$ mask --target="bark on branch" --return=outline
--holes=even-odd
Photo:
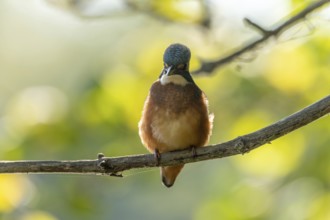
[[[330,0],[321,0],[316,2],[312,3],[307,7],[292,17],[288,19],[275,28],[271,29],[264,29],[259,25],[252,21],[246,18],[244,21],[249,25],[256,30],[261,33],[262,37],[253,41],[240,49],[237,50],[232,53],[217,60],[213,61],[203,61],[200,68],[193,72],[194,74],[205,73],[211,73],[217,68],[226,64],[228,64],[241,56],[245,53],[251,51],[256,48],[261,44],[265,42],[272,37],[277,37],[283,32],[290,28],[300,21],[305,19],[307,15],[326,4],[330,2]]]
[[[197,156],[193,156],[190,149],[162,154],[159,166],[164,166],[188,163],[219,158],[227,157],[239,154],[243,154],[263,145],[314,121],[323,116],[330,113],[330,94],[328,96],[301,110],[275,123],[252,133],[241,136],[226,142],[196,149]],[[102,157],[102,155],[96,160],[59,161],[0,161],[0,173],[65,173],[88,174],[110,174],[120,176],[120,172],[134,168],[157,167],[154,155],[150,154],[144,155],[136,155],[112,158]],[[329,121],[329,118],[324,119]]]

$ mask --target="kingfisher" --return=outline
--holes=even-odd
[[[191,56],[190,49],[184,45],[177,43],[170,45],[165,51],[163,57],[164,67],[157,81],[152,84],[145,102],[141,119],[138,124],[139,130],[139,135],[143,144],[149,151],[155,155],[158,164],[161,157],[161,153],[189,148],[191,148],[194,156],[196,156],[196,147],[201,147],[207,144],[212,130],[213,118],[213,114],[209,114],[207,97],[201,89],[197,86],[189,72],[189,64]],[[160,168],[161,180],[166,187],[171,187],[174,183],[184,164],[172,166],[165,166]]]

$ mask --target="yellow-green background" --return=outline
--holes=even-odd
[[[201,25],[207,16],[207,8],[203,7],[204,2],[195,0],[168,1],[130,1],[136,8],[123,5],[101,13],[103,6],[86,13],[94,5],[84,1],[85,6],[74,6],[63,0],[1,0],[0,8],[0,160],[57,160],[94,159],[99,152],[112,156],[147,153],[139,140],[137,126],[144,100],[152,83],[158,76],[162,68],[162,53],[170,43],[179,42],[190,46],[192,53],[191,69],[199,68],[199,59],[214,59],[224,55],[259,35],[242,24],[242,18],[248,17],[265,27],[275,23],[307,5],[310,1],[261,1],[256,0],[206,1],[212,20],[210,27]],[[325,117],[284,137],[245,155],[187,165],[172,188],[168,189],[161,185],[158,169],[147,169],[124,172],[124,179],[104,176],[10,174],[0,176],[0,219],[11,220],[96,219],[192,219],[196,220],[213,219],[286,219],[295,220],[308,219],[319,220],[330,219],[330,116]],[[329,9],[315,14],[277,39],[272,39],[259,48],[209,75],[194,76],[195,80],[208,96],[211,110],[215,115],[214,128],[210,144],[222,142],[261,128],[294,112],[329,94],[330,84],[330,14]]]

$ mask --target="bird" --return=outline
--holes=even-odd
[[[196,156],[196,148],[204,146],[208,143],[212,131],[213,123],[213,114],[209,114],[208,105],[208,100],[205,94],[195,83],[189,71],[189,66],[191,55],[190,49],[184,45],[179,43],[175,43],[168,46],[165,51],[163,57],[163,61],[164,67],[159,77],[152,85],[144,104],[141,118],[138,124],[139,134],[142,144],[146,147],[149,152],[154,154],[158,164],[161,157],[161,153],[191,148],[194,156]],[[184,165],[165,166],[160,168],[161,179],[164,185],[169,188],[173,185],[177,177]]]

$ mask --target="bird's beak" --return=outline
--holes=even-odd
[[[165,68],[165,75],[169,76],[174,74],[174,70],[173,66],[169,66]]]

